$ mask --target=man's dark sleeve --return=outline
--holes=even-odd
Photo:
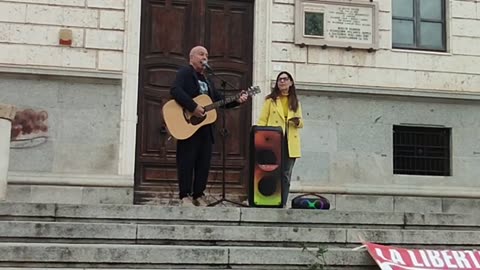
[[[197,106],[197,103],[189,96],[185,90],[185,82],[188,77],[190,74],[190,70],[186,68],[182,68],[177,71],[177,72],[175,80],[170,90],[170,93],[173,97],[180,105],[188,110],[188,111],[193,112]]]
[[[222,93],[216,89],[213,83],[214,82],[209,81],[209,85],[211,88],[213,95],[214,100],[217,101],[222,100],[224,96],[223,97],[223,93]],[[227,108],[232,108],[236,107],[240,105],[240,103],[235,100],[236,101],[234,101],[230,103],[226,104],[226,106],[221,106]]]

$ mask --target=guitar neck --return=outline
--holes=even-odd
[[[204,107],[205,112],[206,111],[209,111],[225,105],[226,104],[230,103],[238,99],[241,95],[241,93],[238,94],[234,96],[228,97],[227,97],[221,100],[215,102],[211,104]]]

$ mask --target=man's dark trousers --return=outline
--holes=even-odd
[[[178,171],[179,187],[179,195],[180,199],[189,195],[192,195],[194,199],[203,196],[206,186],[209,173],[212,151],[212,137],[210,124],[199,129],[196,133],[186,140],[178,140],[176,158]],[[192,187],[192,180],[193,182],[193,190]]]

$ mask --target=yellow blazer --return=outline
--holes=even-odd
[[[284,135],[287,127],[288,129],[287,135],[289,155],[292,158],[297,158],[301,157],[301,149],[299,129],[303,127],[304,122],[303,121],[301,106],[300,101],[297,111],[295,112],[289,109],[287,118],[288,126],[286,124],[284,116],[283,107],[279,98],[275,101],[270,98],[265,100],[259,120],[257,124],[260,126],[278,126],[283,128]],[[300,119],[299,125],[297,126],[292,122],[288,120],[294,117],[299,117]]]

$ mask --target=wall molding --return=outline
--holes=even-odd
[[[119,175],[124,175],[129,176],[133,185],[133,180],[136,154],[135,150],[136,144],[137,109],[138,91],[138,75],[140,51],[141,2],[143,1],[133,0],[126,0],[125,16],[126,20],[124,56],[124,70],[122,83],[121,110],[120,135],[119,156],[119,162],[118,171]]]
[[[471,187],[423,186],[388,185],[366,185],[358,184],[335,186],[321,186],[303,185],[292,180],[290,191],[292,193],[312,193],[329,194],[358,195],[381,196],[399,196],[424,197],[473,198],[480,198],[480,192],[478,189]]]
[[[252,98],[252,124],[256,123],[256,121],[263,105],[264,97],[270,93],[271,61],[272,44],[271,31],[272,20],[271,15],[273,5],[272,1],[255,1],[254,14],[254,27],[253,50],[253,71],[252,69],[253,77],[253,85],[260,86],[262,92]]]
[[[33,66],[22,66],[4,65],[0,65],[0,73],[12,74],[19,75],[17,74],[36,75],[58,76],[65,77],[71,77],[88,78],[99,79],[122,80],[122,73],[120,72],[99,71],[91,70],[74,69],[58,68],[37,67]]]
[[[119,175],[103,175],[75,174],[67,173],[63,174],[57,173],[48,173],[26,172],[13,172],[9,171],[7,179],[9,184],[39,185],[71,186],[84,186],[107,187],[133,187],[133,182],[130,177]]]
[[[427,98],[444,99],[461,100],[480,101],[480,92],[474,92],[438,90],[420,89],[397,88],[377,87],[367,87],[351,86],[327,84],[320,84],[296,82],[295,85],[298,91],[301,91],[305,93],[335,93],[352,94],[375,95],[379,95],[393,97],[410,97]],[[274,85],[275,81],[271,81],[271,85]]]

